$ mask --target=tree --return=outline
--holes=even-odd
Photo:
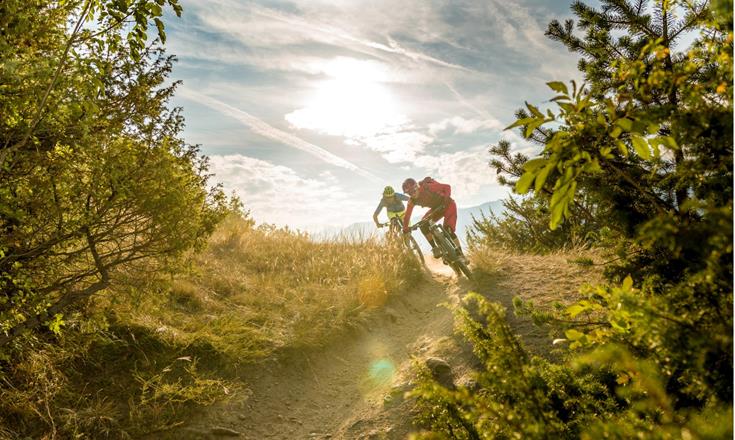
[[[177,0],[128,2],[89,0],[54,3],[10,0],[0,4],[1,29],[0,106],[0,316],[0,346],[7,344],[24,331],[44,324],[57,332],[65,311],[111,285],[120,269],[154,269],[191,248],[201,244],[226,209],[224,196],[218,187],[208,188],[207,160],[179,137],[184,123],[179,111],[167,107],[178,83],[165,85],[174,59],[166,56],[158,43],[166,38],[161,17],[164,4],[170,4],[178,14],[180,10]],[[146,30],[150,20],[157,26],[158,40],[149,41]]]
[[[547,34],[583,56],[580,66],[588,83],[586,87],[550,81],[557,109],[544,112],[530,103],[511,127],[522,127],[526,136],[542,140],[543,150],[539,156],[522,162],[523,171],[515,183],[516,192],[548,193],[549,227],[553,230],[578,215],[574,204],[581,196],[606,209],[595,219],[618,234],[620,261],[607,269],[609,283],[585,290],[586,297],[555,315],[558,322],[566,322],[566,342],[571,345],[568,361],[554,366],[539,360],[524,360],[522,350],[511,351],[530,383],[493,384],[492,388],[481,390],[453,408],[465,422],[488,423],[513,412],[486,412],[485,408],[530,405],[539,391],[567,399],[576,408],[571,413],[565,401],[539,399],[509,435],[544,436],[542,426],[563,437],[604,438],[720,438],[732,436],[733,283],[732,256],[733,58],[732,2],[712,2],[603,0],[600,11],[577,1],[572,7],[586,36],[576,37],[573,22],[552,22]],[[677,53],[675,43],[687,31],[700,32],[696,42]],[[506,338],[490,337],[504,351],[514,344]],[[480,331],[467,331],[478,346],[485,337]],[[497,359],[488,363],[481,377],[490,377]],[[431,401],[433,392],[424,388],[421,395]],[[584,381],[569,377],[569,371],[584,376]],[[464,328],[477,329],[474,319]],[[599,400],[599,405],[590,404],[590,398]],[[484,320],[494,322],[492,312]]]

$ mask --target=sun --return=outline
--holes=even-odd
[[[285,119],[295,127],[309,129],[322,133],[354,139],[368,137],[395,130],[406,122],[407,118],[401,113],[399,104],[385,83],[390,80],[390,74],[385,66],[377,62],[340,57],[324,64],[318,68],[329,78],[318,83],[306,106],[286,115]]]

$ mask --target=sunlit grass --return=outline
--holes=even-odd
[[[278,356],[281,351],[319,347],[347,328],[357,326],[391,297],[419,282],[421,270],[411,257],[389,249],[375,239],[355,237],[316,242],[303,233],[268,226],[254,227],[250,221],[233,216],[224,221],[210,239],[208,247],[192,257],[177,275],[158,274],[150,279],[125,279],[116,294],[98,298],[84,313],[68,318],[67,330],[59,345],[39,344],[39,351],[25,354],[25,359],[4,376],[13,384],[28,384],[27,388],[0,389],[0,429],[39,437],[56,431],[66,437],[84,435],[120,437],[165,429],[178,423],[193,405],[207,405],[247,387],[247,378],[240,375],[241,366]]]

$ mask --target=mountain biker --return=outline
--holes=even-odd
[[[451,197],[451,185],[439,183],[430,177],[426,177],[419,184],[412,178],[405,179],[402,186],[402,190],[410,196],[404,216],[403,232],[408,234],[410,220],[414,205],[431,208],[421,219],[431,218],[434,222],[444,217],[443,227],[448,231],[460,254],[460,258],[465,259],[455,230],[457,219],[457,207],[455,202]],[[441,252],[434,240],[427,226],[422,226],[421,230],[432,248],[432,252],[435,258],[441,257]]]
[[[408,201],[409,197],[400,193],[396,193],[392,186],[385,186],[382,197],[373,215],[373,219],[377,227],[379,228],[383,226],[378,220],[378,215],[385,206],[389,220],[395,217],[402,219],[405,209],[404,202]]]

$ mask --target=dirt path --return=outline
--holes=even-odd
[[[412,358],[442,357],[452,365],[455,378],[466,372],[463,364],[468,355],[460,340],[453,335],[453,316],[441,303],[454,302],[470,287],[466,281],[459,281],[439,263],[430,263],[433,275],[413,291],[391,299],[381,311],[359,328],[347,333],[322,350],[295,354],[280,362],[264,366],[252,372],[249,378],[250,394],[210,409],[200,423],[197,417],[177,431],[172,438],[217,438],[216,433],[225,434],[227,429],[241,433],[239,438],[256,439],[404,439],[411,429],[410,405],[402,399],[411,370]]]
[[[443,303],[456,304],[468,290],[473,289],[507,307],[509,322],[531,352],[544,356],[552,355],[550,337],[546,331],[534,326],[529,318],[520,318],[513,315],[512,297],[517,296],[545,305],[556,299],[570,300],[582,282],[596,280],[596,275],[587,270],[570,267],[567,256],[501,256],[493,265],[497,270],[495,275],[482,277],[476,285],[455,277],[449,268],[436,261],[429,262],[432,276],[414,290],[393,298],[366,323],[342,336],[321,350],[294,353],[285,359],[261,366],[247,373],[248,393],[233,399],[229,403],[216,405],[163,438],[207,439],[220,437],[230,432],[246,439],[404,439],[412,431],[411,402],[402,400],[412,374],[412,362],[437,357],[449,362],[456,383],[462,383],[469,375],[472,358],[469,346],[453,333],[453,315]]]

